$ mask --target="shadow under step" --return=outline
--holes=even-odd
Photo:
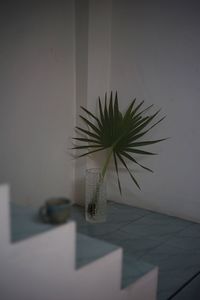
[[[120,247],[109,243],[83,234],[77,233],[76,246],[76,267],[77,269],[82,267],[120,248]],[[142,261],[136,259],[132,256],[126,253],[123,253],[122,277],[121,289],[123,289],[132,284],[136,281],[155,268],[155,266]]]

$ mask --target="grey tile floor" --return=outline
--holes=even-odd
[[[192,286],[182,289],[181,292],[173,297],[173,295],[196,274],[200,271],[200,224],[195,223],[157,213],[142,209],[132,207],[126,205],[109,202],[108,207],[107,219],[106,223],[94,224],[87,223],[84,218],[84,211],[82,207],[74,206],[72,212],[72,217],[77,221],[78,231],[89,236],[102,239],[109,242],[122,247],[127,257],[131,256],[138,260],[159,266],[158,300],[179,299],[181,293],[184,300],[184,291],[191,295],[188,300],[200,300],[200,288],[195,290],[195,297],[193,291]]]
[[[95,224],[86,223],[84,215],[84,209],[76,205],[72,207],[72,217],[77,223],[78,232],[113,244],[124,248],[124,260],[125,283],[129,281],[133,282],[135,276],[144,272],[153,265],[157,265],[159,269],[158,300],[200,300],[200,274],[191,280],[200,270],[200,224],[195,223],[156,213],[150,211],[112,202],[108,202],[108,207],[107,220],[105,223]],[[51,230],[52,225],[39,223],[37,218],[38,208],[24,207],[20,207],[13,205],[11,212],[12,219],[11,234],[13,242],[23,239],[31,235],[38,234],[46,230]],[[82,265],[89,260],[81,251],[79,256],[78,265]],[[79,243],[82,243],[85,238],[79,234]],[[135,271],[130,265],[131,260],[134,264]],[[111,247],[107,245],[102,250],[104,251]]]

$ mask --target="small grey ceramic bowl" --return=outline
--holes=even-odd
[[[40,208],[39,213],[40,217],[45,223],[60,224],[67,222],[70,216],[70,212],[72,204],[71,200],[70,200],[67,198],[60,197],[58,198],[54,198],[46,200],[44,205]]]

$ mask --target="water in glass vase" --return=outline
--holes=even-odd
[[[86,170],[86,191],[85,212],[85,216],[87,221],[92,223],[96,223],[105,222],[106,218],[106,210],[107,204],[106,193],[106,189],[105,176],[103,179],[102,177],[99,169],[95,168],[91,169]]]

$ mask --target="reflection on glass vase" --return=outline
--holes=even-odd
[[[105,178],[102,178],[101,174],[99,169],[95,168],[91,169],[86,170],[86,193],[85,212],[85,216],[87,221],[92,223],[96,223],[105,222],[106,218],[106,209],[107,205],[106,194],[106,187]]]

